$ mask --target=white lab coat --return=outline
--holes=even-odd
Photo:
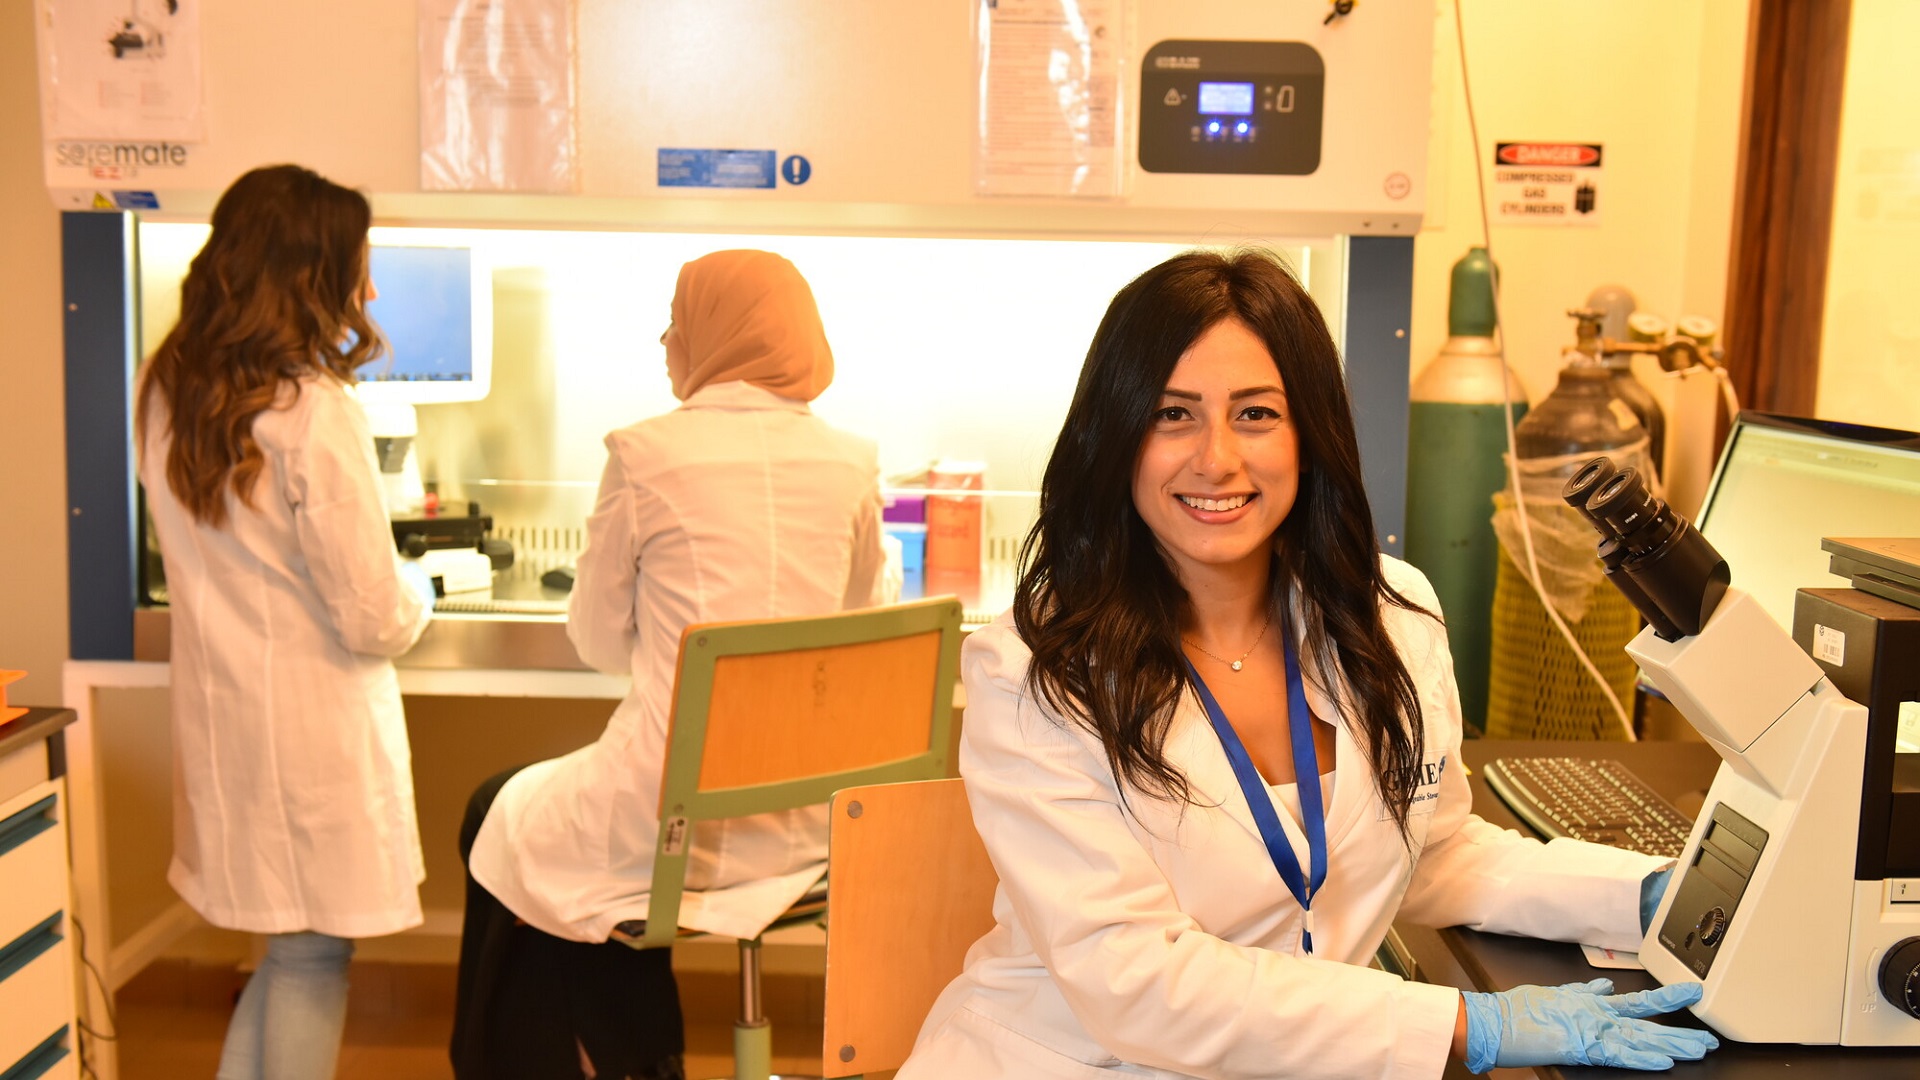
[[[610,434],[609,455],[569,605],[568,633],[582,659],[602,672],[633,675],[632,687],[595,744],[517,772],[500,791],[477,835],[468,863],[474,878],[520,918],[551,935],[588,942],[606,941],[619,921],[647,918],[670,699],[681,633],[691,623],[821,614],[885,602],[878,462],[874,444],[830,427],[802,403],[738,381],[706,385],[673,411]],[[818,879],[825,865],[825,808],[814,809],[703,825],[694,832],[688,875],[679,924],[729,936],[753,937]]]
[[[1572,841],[1543,844],[1475,818],[1460,756],[1461,716],[1443,629],[1430,618],[1387,606],[1386,620],[1418,690],[1426,725],[1424,758],[1434,777],[1416,790],[1411,856],[1377,795],[1361,748],[1343,721],[1337,725],[1336,777],[1327,822],[1330,870],[1314,902],[1314,956],[1300,949],[1301,911],[1274,868],[1219,742],[1193,695],[1183,698],[1166,740],[1165,756],[1186,774],[1195,795],[1185,808],[1133,793],[1125,810],[1098,739],[1076,725],[1064,724],[1025,689],[1030,655],[1007,616],[969,637],[962,667],[968,696],[960,762],[976,825],[1000,878],[993,929],[970,949],[964,971],[937,1000],[900,1080],[992,1076],[1033,1078],[1150,1077],[1437,1078],[1445,1065],[1460,997],[1452,988],[1411,983],[1366,966],[1395,918],[1635,949],[1640,881],[1664,860]],[[1439,610],[1429,583],[1408,564],[1383,558],[1389,582],[1416,603]],[[1309,709],[1327,721],[1346,715],[1309,679]],[[1308,849],[1297,822],[1283,809],[1280,817],[1304,867]]]
[[[254,419],[251,434],[266,458],[249,507],[228,492],[229,524],[217,529],[193,521],[165,480],[170,436],[164,402],[155,397],[138,469],[164,558],[170,607],[172,725],[175,757],[174,846],[168,881],[190,906],[214,925],[264,934],[308,930],[349,938],[389,934],[421,923],[417,886],[423,877],[406,727],[392,658],[411,648],[430,620],[428,609],[401,580],[367,421],[348,388],[330,376],[314,375]]]

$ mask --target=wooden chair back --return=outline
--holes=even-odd
[[[962,780],[939,779],[843,789],[833,798],[829,845],[829,891],[833,908],[828,921],[823,1060],[825,1077],[847,1077],[897,1069],[905,1060],[935,999],[961,970],[967,950],[995,925],[991,908],[998,880],[972,822]]]
[[[660,822],[644,947],[668,947],[676,934],[690,840],[695,822],[824,804],[842,787],[945,776],[948,770],[954,687],[957,678],[961,607],[952,596],[817,617],[692,625],[683,632],[674,688],[660,803]]]

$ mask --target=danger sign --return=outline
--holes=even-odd
[[[1504,224],[1594,226],[1600,224],[1601,205],[1602,144],[1527,142],[1504,142],[1496,145],[1492,200],[1494,221]]]

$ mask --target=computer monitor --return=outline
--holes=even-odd
[[[1844,587],[1844,580],[1831,575],[1821,541],[1825,537],[1920,537],[1920,433],[1743,411],[1735,421],[1702,505],[1697,526],[1730,565],[1733,585],[1754,596],[1782,628],[1792,629],[1795,591],[1809,587]]]
[[[370,273],[379,296],[368,305],[369,314],[388,339],[387,355],[358,369],[360,398],[370,404],[424,404],[484,399],[490,390],[492,359],[492,274],[470,247],[375,244],[370,248]]]

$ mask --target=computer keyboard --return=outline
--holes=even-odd
[[[1481,769],[1490,787],[1526,824],[1546,838],[1570,837],[1670,858],[1681,856],[1693,822],[1617,761],[1564,757],[1495,758]]]

